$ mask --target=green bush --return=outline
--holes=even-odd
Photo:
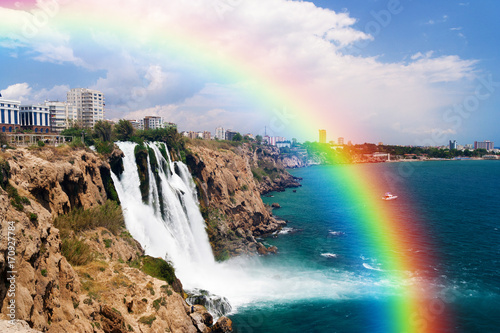
[[[112,240],[110,239],[103,239],[103,241],[105,245],[106,248],[110,248],[112,244]]]
[[[75,266],[85,265],[90,262],[94,259],[94,255],[89,246],[84,242],[79,240],[75,237],[68,239],[63,239],[61,247],[61,253],[65,256],[69,263]]]
[[[60,215],[55,219],[54,224],[57,228],[61,230],[61,235],[68,234],[71,230],[77,233],[87,230],[92,230],[98,227],[103,227],[107,229],[115,235],[119,234],[125,226],[124,224],[124,220],[121,208],[116,202],[109,200],[102,205],[88,210],[81,209],[76,209],[65,215]]]
[[[151,326],[155,319],[157,318],[153,315],[149,315],[151,316],[144,316],[139,319],[139,322],[146,325]]]

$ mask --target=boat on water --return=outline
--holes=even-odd
[[[387,192],[382,198],[382,199],[387,201],[391,200],[395,200],[398,196],[396,196],[392,194],[389,192]]]

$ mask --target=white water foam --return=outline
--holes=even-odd
[[[265,301],[278,302],[316,298],[340,299],[364,297],[368,295],[395,293],[391,282],[371,281],[365,277],[347,271],[313,269],[302,264],[274,264],[268,266],[258,257],[238,257],[219,264],[214,259],[205,228],[205,222],[200,212],[197,199],[196,188],[186,165],[180,162],[172,162],[169,155],[164,160],[157,145],[152,143],[146,145],[154,151],[158,163],[159,185],[150,167],[149,203],[143,203],[139,186],[140,182],[134,153],[135,143],[119,142],[118,145],[124,153],[124,172],[119,178],[113,173],[112,177],[124,212],[126,226],[134,238],[139,241],[148,255],[165,258],[173,263],[176,273],[187,290],[197,288],[207,290],[211,293],[226,297],[230,302],[234,309],[246,304]],[[165,213],[162,217],[160,201],[163,202]],[[161,187],[162,196],[158,195]]]
[[[337,254],[329,253],[322,253],[321,256],[328,258],[336,258],[338,257]]]

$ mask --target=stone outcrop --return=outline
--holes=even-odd
[[[270,207],[263,204],[260,196],[271,191],[282,191],[287,187],[296,187],[300,186],[296,178],[292,176],[280,165],[279,152],[275,147],[258,146],[258,149],[248,143],[232,149],[227,149],[197,145],[188,146],[191,153],[187,156],[186,160],[197,184],[200,202],[205,217],[212,246],[217,258],[222,259],[228,256],[249,253],[265,254],[269,253],[262,244],[258,243],[255,238],[273,233],[284,226],[286,222],[275,219],[272,215]]]
[[[14,232],[16,241],[16,296],[16,319],[24,321],[29,327],[20,322],[19,328],[11,328],[5,320],[9,320],[7,284],[0,284],[0,331],[9,333],[11,329],[20,332],[116,332],[199,332],[190,315],[190,310],[182,296],[182,286],[177,279],[172,285],[146,274],[133,265],[144,252],[138,243],[125,231],[117,236],[102,227],[87,231],[76,236],[87,245],[95,255],[95,259],[83,266],[71,266],[61,252],[60,232],[53,224],[53,218],[77,208],[88,209],[102,204],[111,196],[114,189],[109,187],[110,165],[99,156],[88,150],[73,150],[68,147],[61,148],[25,149],[10,150],[0,154],[0,232],[2,241],[0,245],[0,275],[5,282],[9,270],[7,232]],[[9,222],[16,228],[8,230]],[[119,158],[115,166],[119,168]],[[207,331],[211,327],[205,323]]]

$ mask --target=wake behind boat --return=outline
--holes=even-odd
[[[382,199],[387,201],[392,200],[394,200],[398,197],[394,195],[389,192],[388,192],[386,193],[385,194],[383,198],[382,196]]]

